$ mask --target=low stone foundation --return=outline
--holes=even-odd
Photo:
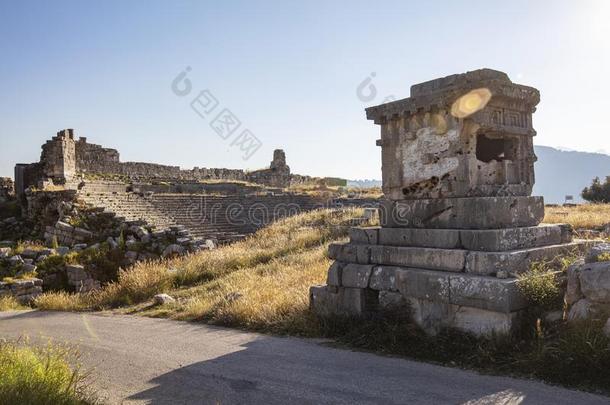
[[[518,290],[516,277],[529,269],[531,262],[551,259],[563,254],[581,253],[589,243],[582,241],[572,241],[570,229],[567,225],[541,225],[543,226],[489,230],[388,228],[376,227],[351,229],[349,243],[329,245],[329,257],[335,261],[328,271],[327,285],[311,287],[311,308],[320,315],[342,315],[357,316],[398,305],[409,306],[414,322],[433,335],[446,326],[478,334],[507,333],[517,325],[520,314],[527,306],[527,301]]]
[[[0,298],[7,296],[12,296],[21,304],[28,304],[33,301],[36,297],[42,293],[42,287],[43,281],[39,279],[33,278],[32,279],[14,280],[9,283],[0,281]]]

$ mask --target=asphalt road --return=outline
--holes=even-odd
[[[83,356],[82,361],[86,369],[92,371],[92,383],[100,392],[103,399],[112,404],[321,404],[464,404],[610,404],[610,398],[549,386],[538,382],[491,376],[400,359],[332,348],[317,341],[292,338],[280,338],[190,323],[140,317],[95,314],[27,312],[0,312],[0,338],[15,338],[26,335],[33,341],[49,339],[77,344]]]

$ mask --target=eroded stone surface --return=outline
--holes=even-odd
[[[512,83],[507,74],[489,69],[475,71],[451,76],[416,85],[411,88],[411,97],[367,109],[367,117],[381,126],[381,139],[377,142],[382,148],[382,166],[383,190],[386,197],[394,200],[451,197],[513,195],[529,196],[534,182],[534,163],[532,114],[539,101],[539,94],[536,89]]]
[[[377,246],[371,246],[371,263],[378,264],[425,268],[429,269],[450,271],[457,272],[463,271],[466,261],[466,257],[467,251],[454,249],[415,248],[411,247]]]
[[[527,227],[539,225],[544,216],[544,205],[542,197],[526,197],[450,198],[426,199],[394,201],[382,200],[380,204],[380,219],[382,227],[395,228],[440,228],[463,229],[491,229],[515,227]]]

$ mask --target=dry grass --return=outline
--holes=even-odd
[[[27,307],[23,306],[20,304],[18,302],[14,297],[10,296],[3,296],[5,297],[0,297],[0,311],[4,311],[19,310],[27,309]]]
[[[168,292],[182,298],[169,315],[181,319],[207,319],[211,321],[238,319],[246,325],[262,325],[274,311],[283,319],[290,304],[296,307],[290,311],[300,311],[305,309],[307,302],[307,291],[310,285],[321,282],[329,264],[325,254],[328,243],[345,237],[350,225],[364,213],[362,209],[343,210],[320,210],[284,219],[260,231],[243,241],[217,249],[170,260],[140,263],[129,269],[120,271],[117,282],[108,285],[100,291],[85,295],[62,293],[49,293],[41,295],[35,302],[36,307],[46,310],[74,310],[105,309],[131,305],[146,301],[157,293]],[[294,305],[299,299],[302,305]]]
[[[610,223],[610,204],[584,204],[575,206],[547,206],[545,209],[544,223],[568,223],[575,229],[598,229]]]
[[[16,343],[0,341],[0,404],[18,404],[41,405],[45,404],[70,405],[84,405],[98,403],[90,394],[86,381],[86,375],[79,370],[78,366],[74,367],[69,364],[78,361],[78,354],[70,347],[50,344],[44,347],[33,347],[22,341]]]

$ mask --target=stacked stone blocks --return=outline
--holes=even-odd
[[[519,320],[529,303],[518,287],[518,276],[528,270],[533,262],[552,260],[558,256],[582,251],[586,243],[572,240],[572,229],[566,225],[539,225],[544,216],[543,198],[530,196],[534,175],[533,131],[531,116],[539,99],[538,90],[512,83],[504,73],[484,69],[412,86],[410,98],[367,109],[367,117],[381,126],[382,172],[385,199],[379,204],[380,227],[351,229],[349,242],[329,246],[329,257],[335,261],[328,273],[327,285],[312,287],[310,301],[313,310],[322,315],[360,315],[389,307],[410,312],[413,321],[430,333],[436,333],[447,326],[478,334],[507,333],[519,327]]]

